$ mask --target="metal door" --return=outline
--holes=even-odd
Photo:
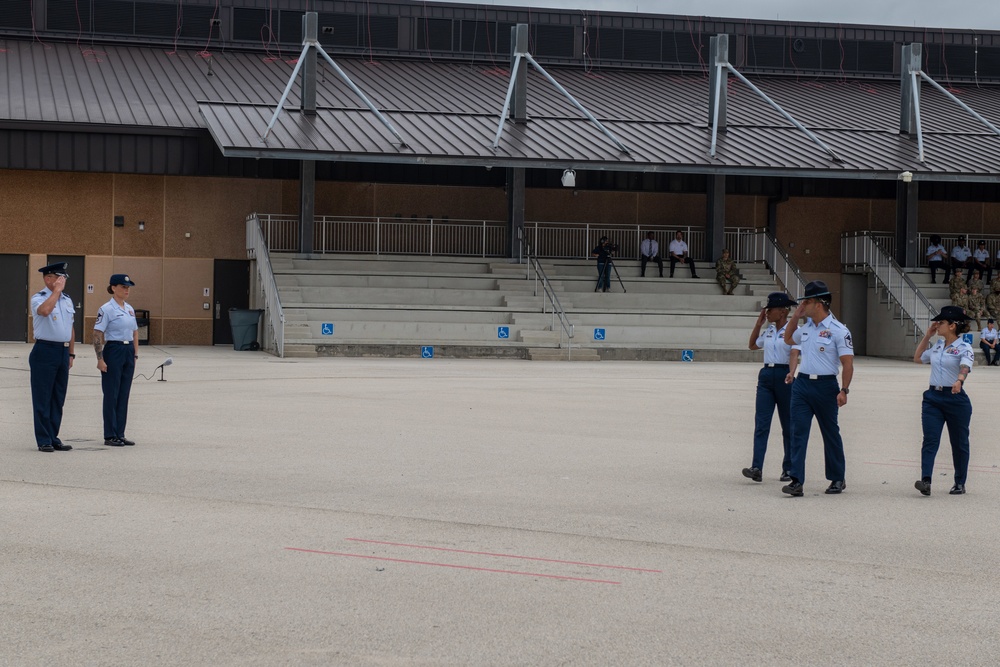
[[[5,286],[0,292],[0,341],[27,341],[29,308],[28,299],[29,290],[28,255],[0,254],[0,285]],[[42,286],[40,280],[38,290]]]
[[[216,259],[214,263],[214,272],[212,302],[213,306],[213,345],[233,345],[229,316],[229,308],[245,309],[249,308],[250,270],[250,260],[228,260]]]
[[[76,309],[74,320],[75,342],[83,342],[84,320],[83,301],[85,286],[85,279],[84,274],[85,260],[84,256],[73,256],[49,255],[47,261],[50,264],[57,262],[66,262],[69,275],[64,293],[72,299]],[[94,316],[96,317],[96,310]]]

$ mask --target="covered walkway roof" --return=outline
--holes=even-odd
[[[45,43],[8,39],[0,43],[0,127],[103,132],[137,131],[162,134],[208,130],[225,156],[324,160],[524,167],[895,179],[901,171],[912,171],[915,180],[1000,181],[1000,140],[937,91],[925,85],[921,97],[926,163],[918,162],[916,141],[899,134],[900,86],[896,82],[783,77],[753,77],[753,82],[835,150],[845,162],[838,164],[738,81],[729,82],[728,133],[720,136],[716,160],[710,157],[709,79],[697,74],[550,67],[550,72],[631,150],[623,154],[534,71],[528,75],[528,123],[507,123],[497,152],[491,146],[508,84],[508,72],[497,67],[413,60],[339,60],[341,66],[398,129],[408,145],[400,145],[335,75],[320,76],[316,116],[298,113],[297,85],[266,142],[260,140],[294,63],[242,52],[206,53],[108,45],[97,54],[69,43]],[[994,124],[1000,124],[1000,86],[980,86],[952,91]]]

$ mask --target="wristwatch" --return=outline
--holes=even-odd
[[[849,393],[849,388],[847,387],[845,387],[841,389],[841,392],[848,396]]]

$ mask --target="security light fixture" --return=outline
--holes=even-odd
[[[571,169],[566,169],[563,173],[561,177],[561,182],[564,187],[570,188],[574,188],[576,185],[576,174],[575,170]]]

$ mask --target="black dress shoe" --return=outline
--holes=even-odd
[[[55,450],[53,446],[48,444],[44,445],[41,445],[38,447],[39,451],[46,452],[54,452]]]
[[[789,482],[793,479],[792,478],[787,471],[783,471],[779,479],[779,481],[784,482]]]
[[[843,481],[833,481],[824,493],[829,494],[839,494],[846,489],[846,483]]]
[[[742,471],[742,475],[756,482],[762,482],[762,472],[760,468],[752,467],[750,468],[744,468]]]
[[[125,445],[123,441],[117,438],[106,438],[103,443],[107,446],[121,447]]]
[[[955,484],[948,493],[954,495],[961,495],[966,493],[964,484]]]
[[[126,446],[133,446],[136,444],[135,442],[123,437],[119,437],[121,438],[117,438]]]
[[[74,448],[70,445],[65,444],[63,443],[60,442],[52,444],[52,448],[56,451],[69,451]]]
[[[930,480],[921,479],[915,482],[915,487],[922,495],[927,496],[931,496],[931,484]]]
[[[782,488],[782,492],[790,495],[796,497],[803,496],[804,492],[802,484],[796,481],[792,481],[792,482]]]

